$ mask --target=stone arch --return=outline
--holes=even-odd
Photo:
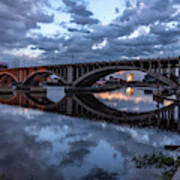
[[[60,77],[61,81],[64,83],[67,83],[63,80],[65,79],[62,79],[60,76],[53,72],[47,71],[36,71],[38,72],[34,72],[29,75],[25,80],[23,83],[24,84],[28,83],[28,81],[31,81],[35,76],[39,75],[43,75],[44,73],[44,76],[48,76],[47,77],[54,74],[55,75],[59,77]]]
[[[8,72],[1,72],[0,74],[0,78],[4,76],[8,76],[11,77],[17,84],[18,80],[17,77],[15,77],[12,73]]]
[[[104,76],[117,72],[121,70],[135,70],[139,71],[144,72],[161,81],[168,85],[175,87],[178,85],[173,81],[165,77],[159,73],[151,72],[145,69],[140,68],[132,66],[119,66],[115,65],[117,66],[112,66],[104,67],[97,69],[91,71],[85,74],[76,80],[73,84],[74,87],[83,87],[90,86],[94,83],[99,79],[102,77],[106,77]]]

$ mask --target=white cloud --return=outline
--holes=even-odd
[[[0,3],[0,25],[1,23],[0,32],[0,51],[4,60],[9,62],[13,59],[21,59],[23,56],[34,59],[44,64],[63,63],[67,63],[71,61],[72,57],[76,57],[76,61],[82,62],[89,61],[114,60],[128,58],[139,58],[158,57],[179,56],[180,38],[180,34],[179,30],[180,26],[179,20],[180,16],[178,0],[154,0],[150,1],[146,0],[127,0],[122,2],[113,0],[106,3],[102,0],[97,1],[83,0],[75,1],[77,0],[42,0],[38,1],[34,0],[28,1],[19,0],[9,1],[2,0]],[[35,48],[28,48],[31,44]]]
[[[94,44],[92,47],[93,50],[105,48],[103,47],[106,47],[108,42],[106,38],[102,41],[102,42]]]
[[[26,57],[34,59],[39,57],[44,51],[43,50],[35,49],[31,49],[35,47],[32,45],[30,45],[26,48],[21,48],[17,49],[17,48],[11,50],[10,52],[5,50],[3,53],[7,53],[12,55],[22,57]]]

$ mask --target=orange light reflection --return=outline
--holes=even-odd
[[[110,100],[115,100],[115,99],[127,101],[134,101],[135,103],[144,102],[150,102],[151,100],[151,98],[147,97],[143,97],[145,96],[141,97],[140,96],[138,97],[130,96],[126,95],[121,92],[112,92],[114,93],[110,92],[104,92],[102,93],[94,94],[95,97],[98,98]]]
[[[134,89],[130,87],[126,88],[126,94],[130,96],[133,95],[134,91]]]
[[[113,73],[117,75],[122,75],[127,71],[120,71],[118,72]]]
[[[166,106],[170,106],[169,105],[173,104],[173,101],[170,101],[166,100],[162,103]]]

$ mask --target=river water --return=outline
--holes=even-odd
[[[7,179],[16,180],[68,180],[93,179],[103,179],[107,180],[111,179],[130,180],[155,180],[161,179],[161,169],[147,168],[137,169],[132,159],[135,156],[156,152],[162,152],[166,154],[177,155],[164,149],[164,146],[170,144],[176,145],[180,144],[179,132],[177,127],[178,117],[174,116],[173,122],[167,123],[157,121],[150,122],[149,118],[151,114],[158,109],[165,108],[172,105],[172,102],[166,101],[160,104],[153,100],[151,92],[143,88],[125,89],[125,88],[110,92],[97,93],[92,95],[79,95],[72,98],[70,95],[65,96],[63,87],[53,87],[48,88],[47,97],[40,94],[30,95],[25,95],[21,93],[8,96],[4,95],[0,96],[0,112],[1,116],[0,121],[0,174],[5,174]],[[137,119],[142,119],[141,113],[143,114],[143,122],[148,121],[148,124],[142,126],[133,122],[132,124],[126,123],[126,116],[130,116]],[[119,116],[119,113],[122,114],[123,123],[118,122],[108,121],[111,117]],[[107,119],[102,117],[107,113],[113,113]],[[174,113],[178,110],[174,107]],[[144,119],[144,113],[148,117]]]

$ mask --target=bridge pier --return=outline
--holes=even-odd
[[[148,67],[149,67],[148,70],[150,73],[152,70],[152,62],[149,62]]]
[[[162,65],[160,61],[158,64],[158,73],[162,74]]]
[[[167,69],[167,73],[168,71],[167,75],[170,80],[171,68],[171,66],[169,62],[168,63],[167,67],[168,65]]]
[[[165,74],[167,74],[167,68],[165,67],[162,68],[162,72],[163,76]]]
[[[152,64],[153,72],[156,72],[156,64],[153,62]]]
[[[73,113],[73,98],[71,97],[67,97],[67,106],[66,104],[67,108],[66,107],[67,114],[72,115]]]
[[[73,82],[74,73],[73,72],[73,67],[71,66],[69,66],[67,70],[67,80],[68,84],[72,84]]]
[[[178,107],[177,112],[177,129],[179,133],[180,131],[180,105],[178,103],[177,109]],[[177,101],[178,100],[180,100],[180,95],[178,93],[176,96]]]
[[[140,68],[143,68],[143,64],[144,63],[140,62]]]
[[[180,132],[180,105],[178,105],[178,115],[177,128],[178,132]]]
[[[180,86],[180,61],[178,61],[178,76],[177,74],[178,78],[178,83]]]
[[[171,73],[173,76],[174,78],[176,75],[176,68],[174,67],[171,68]]]
[[[83,65],[81,68],[81,75],[84,75],[85,73],[85,67]]]

